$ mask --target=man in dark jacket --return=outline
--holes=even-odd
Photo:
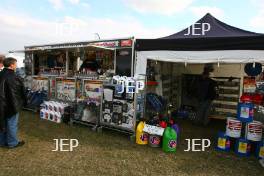
[[[218,87],[217,82],[210,78],[209,74],[213,72],[214,70],[213,66],[211,64],[207,64],[206,66],[205,64],[204,70],[200,78],[199,79],[199,86],[196,87],[197,95],[196,97],[198,101],[197,104],[197,116],[196,123],[201,124],[205,125],[204,126],[208,125],[209,121],[209,118],[211,107],[213,100],[217,98],[218,94]]]
[[[18,141],[17,136],[17,129],[19,114],[19,112],[23,106],[26,98],[24,91],[23,81],[17,76],[16,76],[15,72],[17,65],[17,60],[13,58],[7,58],[3,60],[4,68],[0,73],[0,146],[4,147],[13,148],[18,147],[24,145],[24,141]]]
[[[0,55],[0,71],[4,70],[3,69],[3,64],[4,56],[2,55]]]

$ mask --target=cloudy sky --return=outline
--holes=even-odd
[[[6,53],[10,50],[15,50],[22,49],[26,45],[53,43],[72,41],[80,41],[97,39],[95,33],[99,34],[101,38],[114,38],[134,36],[137,38],[154,38],[169,35],[187,27],[192,24],[203,16],[208,12],[223,21],[237,27],[256,32],[264,33],[264,0],[40,0],[36,1],[30,0],[0,0],[0,53]]]

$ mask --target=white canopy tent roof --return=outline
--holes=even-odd
[[[234,63],[241,64],[239,63],[259,62],[264,63],[264,50],[228,50],[206,51],[171,51],[158,50],[154,51],[137,51],[135,76],[141,75],[145,75],[146,74],[147,62],[148,58],[150,60],[178,63],[193,64],[217,63]]]

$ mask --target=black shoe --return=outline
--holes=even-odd
[[[7,148],[9,146],[5,145],[0,145],[1,148]]]
[[[7,147],[10,149],[11,149],[23,146],[25,143],[24,141],[19,141],[17,145],[15,146],[10,147],[12,146]]]

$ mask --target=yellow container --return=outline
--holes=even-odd
[[[136,130],[136,143],[140,145],[144,145],[148,144],[148,134],[143,132],[143,129],[145,125],[145,122],[142,121],[140,122],[139,123]]]

